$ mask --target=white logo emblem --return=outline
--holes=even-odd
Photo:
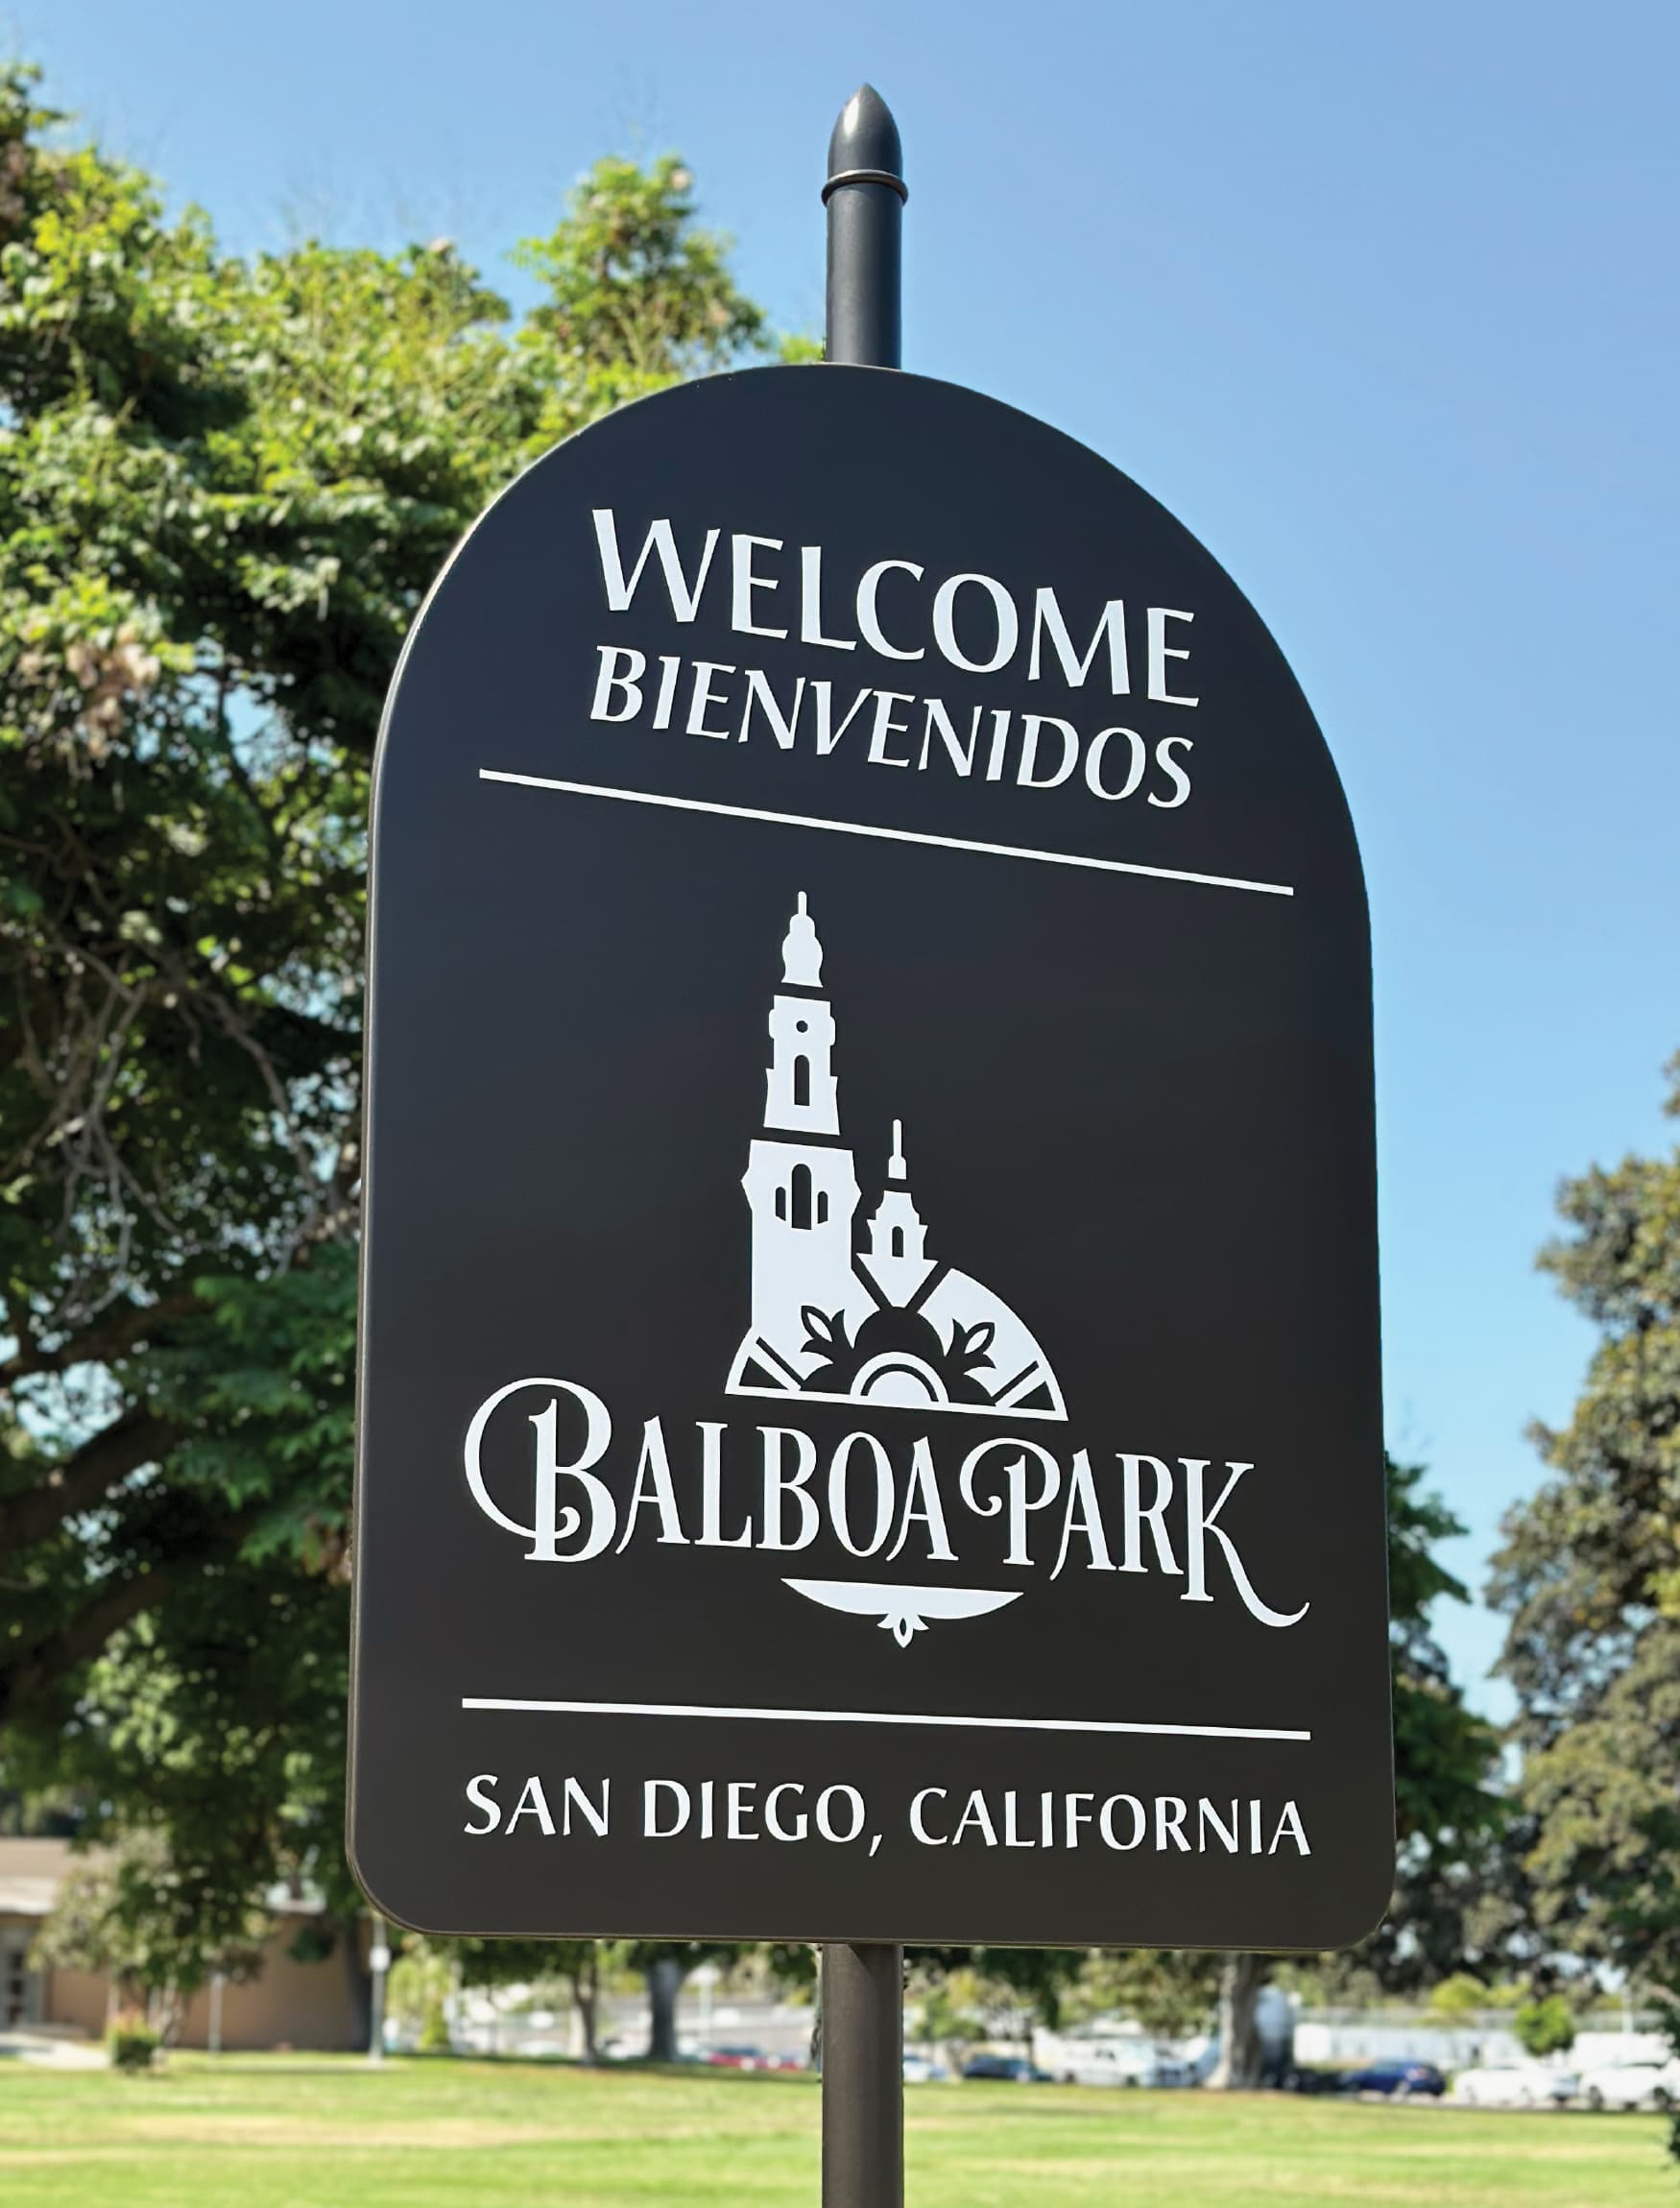
[[[835,1020],[821,985],[822,948],[802,891],[782,947],[782,982],[772,1002],[768,1025],[772,1048],[763,1131],[753,1140],[744,1182],[753,1219],[752,1322],[729,1373],[729,1392],[754,1396],[802,1395],[809,1399],[1062,1420],[1067,1412],[1056,1378],[1033,1334],[999,1295],[928,1253],[926,1229],[911,1196],[901,1123],[895,1121],[883,1192],[863,1233],[857,1218],[860,1191],[853,1149],[842,1140],[834,1056]]]

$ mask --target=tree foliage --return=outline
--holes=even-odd
[[[1529,2055],[1537,2059],[1555,2053],[1567,2052],[1573,2044],[1575,2033],[1574,2014],[1567,1999],[1559,1994],[1551,1994],[1519,2006],[1512,2017],[1512,2029],[1519,2042]]]
[[[1496,1875],[1506,1807],[1496,1788],[1500,1744],[1495,1729],[1466,1706],[1433,1629],[1433,1608],[1441,1599],[1467,1601],[1469,1592],[1438,1560],[1438,1544],[1466,1530],[1441,1498],[1426,1491],[1427,1468],[1385,1458],[1397,1829],[1396,1885],[1384,1922],[1352,1956],[1331,1959],[1320,1977],[1372,1991],[1417,1992],[1452,1973],[1476,1948],[1490,1882]],[[1254,2004],[1270,1972],[1256,1957],[1231,1956],[1220,1977],[1221,2064],[1214,2082],[1240,2087],[1258,2082],[1262,2052],[1254,2025]]]
[[[738,1943],[647,1941],[631,1941],[616,1944],[612,1952],[625,1967],[641,1973],[647,1988],[649,2004],[649,2059],[670,2063],[678,2060],[677,2004],[685,1977],[704,1962],[716,1961],[729,1965],[744,1952]]]
[[[254,1976],[261,1964],[261,1944],[272,1925],[263,1910],[229,1897],[221,1879],[204,1879],[202,1865],[178,1862],[158,1832],[139,1832],[125,1836],[113,1849],[77,1863],[65,1880],[35,1946],[38,1960],[52,1966],[107,1974],[127,2003],[145,2012],[166,2040],[174,2038],[190,1999],[215,1973],[236,1980]]]
[[[1494,1598],[1510,1620],[1501,1667],[1517,1693],[1528,1901],[1543,1943],[1592,1968],[1625,1973],[1664,1993],[1680,2019],[1680,1150],[1659,1159],[1628,1158],[1612,1170],[1595,1168],[1563,1186],[1558,1206],[1570,1231],[1544,1251],[1540,1263],[1600,1336],[1569,1425],[1533,1433],[1551,1473],[1535,1496],[1509,1515],[1495,1564]],[[1680,1115],[1680,1088],[1668,1108]]]
[[[444,241],[390,254],[313,241],[249,260],[223,252],[204,215],[171,215],[153,180],[69,136],[24,69],[0,73],[0,1713],[13,1772],[58,1734],[101,1797],[171,1824],[188,1854],[212,1788],[233,1887],[269,1874],[282,1836],[312,1848],[336,1884],[352,1402],[359,1052],[369,774],[382,703],[405,631],[450,547],[487,499],[555,437],[616,403],[761,348],[764,319],[730,277],[725,241],[697,227],[690,177],[678,161],[598,163],[550,231],[519,249],[540,294],[521,322]]]
[[[1164,2039],[1185,2039],[1206,2028],[1217,2004],[1222,1966],[1219,1955],[1203,1952],[1097,1951],[1087,1959],[1075,1984],[1063,1999],[1063,2010],[1072,2020],[1116,2012],[1134,2019],[1146,2034]]]
[[[1506,1808],[1498,1785],[1500,1736],[1494,1727],[1466,1705],[1433,1628],[1436,1604],[1468,1601],[1468,1590],[1439,1563],[1438,1546],[1466,1529],[1439,1496],[1426,1492],[1427,1468],[1387,1459],[1389,1590],[1398,1857],[1395,1894],[1381,1929],[1358,1952],[1360,1966],[1372,1970],[1386,1992],[1417,1992],[1452,1973],[1477,1945],[1476,1917],[1503,1834]]]

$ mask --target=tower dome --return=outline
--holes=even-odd
[[[802,890],[782,945],[783,984],[798,987],[816,988],[820,986],[823,950],[808,911],[806,896]]]
[[[925,1228],[909,1190],[901,1120],[894,1119],[886,1184],[870,1224],[869,1268],[877,1285],[899,1305],[908,1304],[932,1268],[925,1253]]]

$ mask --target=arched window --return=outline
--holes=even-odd
[[[779,1187],[776,1191],[775,1200],[775,1212],[778,1219],[785,1222],[787,1215],[787,1190]]]
[[[829,1213],[828,1196],[827,1190],[820,1190],[817,1195],[816,1204],[816,1216],[817,1224],[822,1225],[827,1223]]]
[[[791,1227],[796,1230],[808,1230],[812,1223],[812,1179],[809,1167],[803,1163],[795,1165],[791,1178]]]
[[[896,1259],[902,1259],[905,1253],[905,1236],[902,1226],[895,1226],[891,1231],[891,1256]]]
[[[808,1108],[811,1100],[811,1065],[808,1057],[802,1054],[795,1057],[792,1068],[792,1084],[793,1103],[796,1108]]]

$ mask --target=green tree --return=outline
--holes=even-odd
[[[107,1974],[122,1999],[144,2013],[167,2045],[177,2035],[189,2000],[215,1973],[236,1980],[254,1975],[260,1965],[262,1941],[273,1926],[262,1911],[231,1901],[220,1881],[204,1877],[203,1866],[176,1860],[159,1832],[130,1835],[110,1850],[77,1863],[66,1878],[35,1946],[37,1959],[47,1965]]]
[[[964,2050],[984,2038],[988,2028],[984,1991],[972,1970],[912,1960],[907,1975],[907,2025],[910,2035],[940,2050],[954,2068]]]
[[[1131,2017],[1149,2035],[1169,2039],[1187,2038],[1208,2027],[1217,2001],[1222,1970],[1221,1958],[1214,1954],[1164,1951],[1095,1951],[1086,1961],[1065,2006],[1080,2019],[1116,2013]]]
[[[554,437],[618,402],[763,348],[764,320],[730,278],[724,242],[697,226],[690,177],[678,161],[599,163],[551,230],[519,250],[542,293],[523,322],[444,243],[390,255],[316,242],[249,260],[225,253],[202,214],[171,217],[152,180],[73,137],[19,67],[0,74],[0,1712],[11,1772],[66,1729],[89,1790],[189,1825],[197,1814],[185,1775],[158,1808],[135,1782],[153,1751],[232,1790],[227,1874],[238,1892],[299,1844],[348,1905],[336,1847],[351,1426],[365,835],[372,742],[403,634],[451,545],[491,495]]]
[[[1478,1910],[1499,1860],[1508,1812],[1499,1782],[1500,1737],[1493,1725],[1467,1708],[1431,1625],[1436,1603],[1468,1601],[1468,1590],[1439,1561],[1437,1546],[1466,1530],[1440,1497],[1426,1492],[1427,1469],[1387,1461],[1390,1629],[1394,1713],[1398,1860],[1395,1896],[1381,1928],[1359,1951],[1360,1961],[1391,1992],[1417,1994],[1481,1953]]]
[[[1432,1988],[1428,2002],[1430,2011],[1444,2020],[1455,2022],[1470,2019],[1490,2005],[1490,1987],[1469,1972],[1454,1972]]]
[[[387,1989],[387,2013],[400,2027],[413,2034],[416,2051],[422,2053],[448,2053],[451,2047],[447,2014],[448,2003],[459,1981],[457,1961],[448,1943],[417,1937],[409,1940],[392,1965]]]
[[[1517,1693],[1526,1892],[1541,1950],[1643,1981],[1661,1997],[1680,2045],[1680,1149],[1660,1158],[1627,1158],[1612,1170],[1596,1168],[1563,1185],[1558,1207],[1570,1232],[1544,1250],[1540,1263],[1600,1336],[1572,1418],[1562,1429],[1533,1429],[1550,1476],[1507,1518],[1491,1591],[1510,1620],[1500,1667]],[[1680,1115],[1680,1087],[1667,1108]]]
[[[460,1984],[465,1988],[491,1988],[516,1985],[545,1985],[563,1979],[580,2022],[587,2062],[599,2061],[599,2001],[603,1970],[623,1952],[614,1944],[585,1940],[517,1940],[469,1937],[425,1943],[428,1949],[452,1956]]]
[[[1441,1599],[1468,1600],[1468,1591],[1439,1562],[1438,1544],[1466,1530],[1439,1497],[1425,1492],[1426,1468],[1387,1459],[1386,1464],[1391,1657],[1395,1737],[1398,1857],[1395,1892],[1385,1920],[1354,1958],[1359,1968],[1387,1989],[1414,1991],[1449,1974],[1476,1943],[1476,1911],[1482,1900],[1503,1818],[1503,1805],[1495,1788],[1500,1738],[1490,1725],[1466,1708],[1431,1625],[1432,1607]],[[1274,1966],[1267,1956],[1233,1956],[1222,1968],[1219,1996],[1220,2062],[1215,2083],[1249,2087],[1260,2081],[1262,2056],[1254,2022],[1256,2002]]]
[[[684,1980],[691,1970],[708,1960],[732,1962],[744,1952],[739,1944],[692,1942],[640,1941],[620,1944],[615,1951],[627,1967],[641,1973],[647,1989],[649,2007],[649,2060],[672,2063],[678,2059],[677,2005]]]
[[[311,1929],[315,1960],[332,1959],[345,1976],[357,2039],[371,2028],[372,1983],[360,1936],[365,1905],[348,1873],[342,1850],[346,1737],[346,1594],[341,1574],[300,1571],[287,1555],[277,1553],[198,1573],[158,1608],[138,1618],[89,1668],[76,1711],[60,1736],[16,1738],[10,1762],[19,1777],[45,1773],[89,1801],[111,1806],[108,1821],[132,1831],[162,1831],[175,1857],[232,1902],[301,1871],[325,1906]]]
[[[1567,1999],[1559,1994],[1552,1994],[1519,2006],[1513,2016],[1512,2028],[1520,2043],[1532,2057],[1543,2058],[1550,2053],[1566,2052],[1573,2044],[1575,2033],[1574,2016]]]

